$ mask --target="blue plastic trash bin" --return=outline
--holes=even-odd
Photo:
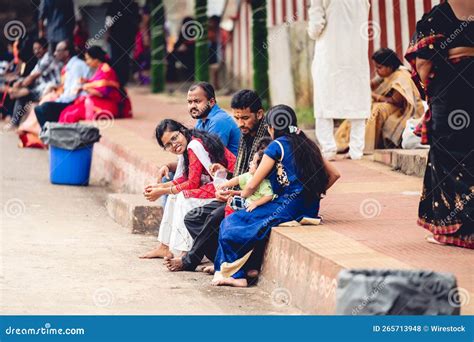
[[[68,150],[50,145],[49,147],[50,163],[50,179],[51,183],[56,184],[79,185],[86,186],[89,184],[90,172],[93,150],[93,145],[88,146],[75,150]]]

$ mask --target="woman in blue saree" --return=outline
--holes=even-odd
[[[268,237],[272,227],[284,222],[295,220],[299,221],[304,217],[318,218],[320,199],[328,187],[332,185],[339,176],[337,170],[323,159],[319,147],[297,128],[297,121],[295,112],[290,107],[283,105],[277,105],[269,110],[266,117],[269,132],[273,140],[265,151],[261,162],[253,177],[242,191],[241,196],[246,198],[252,195],[264,179],[269,179],[276,198],[270,202],[249,212],[244,210],[238,211],[225,218],[220,227],[219,243],[215,263],[215,273],[212,284],[217,286],[224,285],[240,287],[247,287],[247,262],[257,243]]]

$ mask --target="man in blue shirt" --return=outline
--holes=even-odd
[[[241,133],[237,125],[231,116],[219,107],[216,102],[214,88],[208,82],[200,82],[191,86],[188,92],[187,99],[189,113],[194,119],[198,119],[195,128],[201,130],[209,132],[218,135],[221,139],[224,145],[235,155],[237,155]]]

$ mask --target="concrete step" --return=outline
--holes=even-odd
[[[163,212],[161,201],[153,202],[148,202],[142,195],[134,194],[113,193],[115,194],[109,194],[106,203],[106,207],[110,217],[114,219],[114,221],[127,228],[134,234],[158,235],[159,228]]]
[[[295,306],[307,314],[334,315],[336,306],[336,291],[338,283],[338,273],[344,269],[418,269],[418,267],[377,251],[360,242],[339,233],[323,225],[317,226],[281,227],[273,227],[265,254],[259,286],[271,293],[272,300],[275,305],[290,305]],[[467,300],[462,300],[461,314],[469,315],[474,313],[474,304]],[[464,287],[465,282],[459,283],[461,293],[469,298],[474,294]]]
[[[156,181],[156,175],[161,165],[167,163],[176,161],[176,156],[170,153],[164,152],[152,138],[151,134],[147,139],[146,134],[140,135],[126,127],[128,120],[124,119],[107,128],[101,128],[101,138],[100,142],[94,145],[94,149],[91,173],[91,180],[105,185],[117,192],[130,193],[142,193],[145,186]],[[89,124],[98,125],[98,122],[91,122]]]
[[[415,150],[389,149],[384,150],[375,150],[373,156],[373,160],[389,166],[394,170],[400,171],[405,174],[420,177],[424,176],[428,155],[428,150],[421,149]]]
[[[294,305],[309,314],[331,315],[335,313],[336,301],[337,275],[342,269],[365,268],[409,269],[411,266],[383,254],[379,253],[356,241],[321,225],[317,226],[281,227],[273,228],[265,254],[261,278],[260,285],[275,296],[283,297],[289,305]]]

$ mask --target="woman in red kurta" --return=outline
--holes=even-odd
[[[88,66],[96,70],[91,79],[83,81],[78,91],[83,91],[84,94],[77,98],[74,103],[64,109],[60,114],[59,122],[66,123],[74,123],[83,120],[91,120],[102,119],[111,120],[118,117],[131,117],[131,107],[128,97],[123,95],[120,86],[116,73],[107,62],[108,59],[106,53],[99,46],[93,46],[86,51],[85,56],[85,60]]]
[[[184,218],[188,212],[195,208],[204,206],[215,199],[215,189],[212,176],[208,171],[212,163],[220,163],[228,169],[233,170],[236,158],[222,143],[218,137],[212,134],[194,129],[190,130],[174,120],[166,119],[161,122],[156,129],[156,137],[159,144],[166,150],[181,157],[174,180],[166,183],[162,183],[146,186],[144,195],[149,201],[154,201],[163,195],[169,194],[165,207],[159,231],[160,246],[144,256],[149,258],[151,253],[155,257],[164,257],[173,254],[184,254],[192,248],[193,240],[186,228],[184,222]]]

